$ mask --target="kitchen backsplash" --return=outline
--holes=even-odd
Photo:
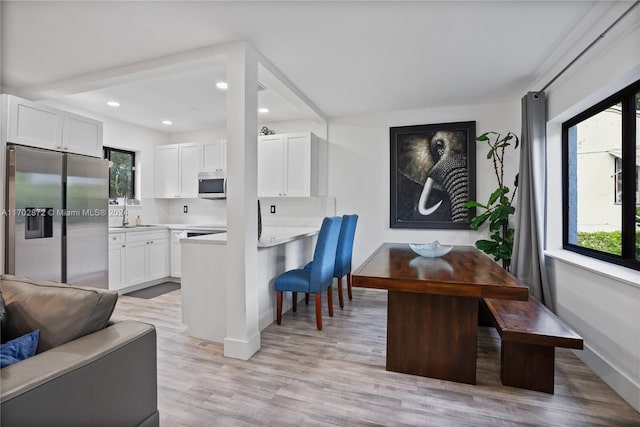
[[[143,199],[140,206],[127,206],[129,224],[135,224],[136,217],[139,215],[143,224],[165,223],[172,224],[203,224],[226,225],[226,200],[197,199]],[[325,216],[332,216],[336,214],[336,203],[335,198],[329,197],[299,198],[260,198],[263,226],[319,226]],[[110,207],[109,226],[116,226],[122,223],[121,207]]]
[[[127,212],[128,223],[133,226],[136,222],[136,219],[139,215],[142,224],[153,224],[160,223],[162,219],[168,215],[165,203],[161,199],[143,198],[137,206],[126,206]],[[122,225],[122,207],[118,206],[108,205],[109,217],[109,226],[112,227]]]
[[[263,226],[320,226],[325,216],[334,216],[336,212],[336,203],[334,197],[290,198],[286,197],[284,198],[260,198]],[[276,213],[271,213],[273,208]]]
[[[203,224],[226,225],[226,200],[216,200],[195,198],[193,199],[179,199],[166,201],[167,211],[167,216],[161,220],[165,223],[182,224]]]

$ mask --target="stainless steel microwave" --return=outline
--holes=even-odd
[[[222,199],[226,198],[226,173],[223,171],[218,171],[214,172],[200,172],[198,175],[198,195],[200,198],[211,199]]]

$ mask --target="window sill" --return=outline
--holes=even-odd
[[[609,279],[615,280],[636,288],[640,288],[640,272],[621,266],[603,261],[565,250],[558,249],[556,250],[546,250],[544,253],[546,257],[552,258],[573,266],[581,268]]]

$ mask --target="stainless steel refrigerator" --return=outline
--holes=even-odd
[[[5,267],[6,273],[24,277],[62,282],[76,285],[108,288],[108,160],[17,145],[7,144],[7,150]]]

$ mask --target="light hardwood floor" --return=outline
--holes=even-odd
[[[335,306],[335,317],[329,318],[324,304],[324,330],[316,331],[313,305],[300,304],[297,313],[285,313],[281,326],[272,324],[262,332],[262,349],[248,361],[223,358],[223,345],[188,337],[185,326],[181,324],[181,296],[179,290],[148,300],[123,296],[119,299],[113,318],[141,320],[156,325],[158,334],[158,397],[161,426],[278,426],[295,425],[314,426],[405,425],[428,426],[535,426],[640,426],[640,415],[605,384],[569,350],[559,348],[556,353],[555,395],[501,386],[499,378],[499,335],[491,328],[480,328],[478,344],[477,385],[468,385],[385,371],[386,321],[386,291],[355,289],[352,302],[345,301],[344,311]]]

